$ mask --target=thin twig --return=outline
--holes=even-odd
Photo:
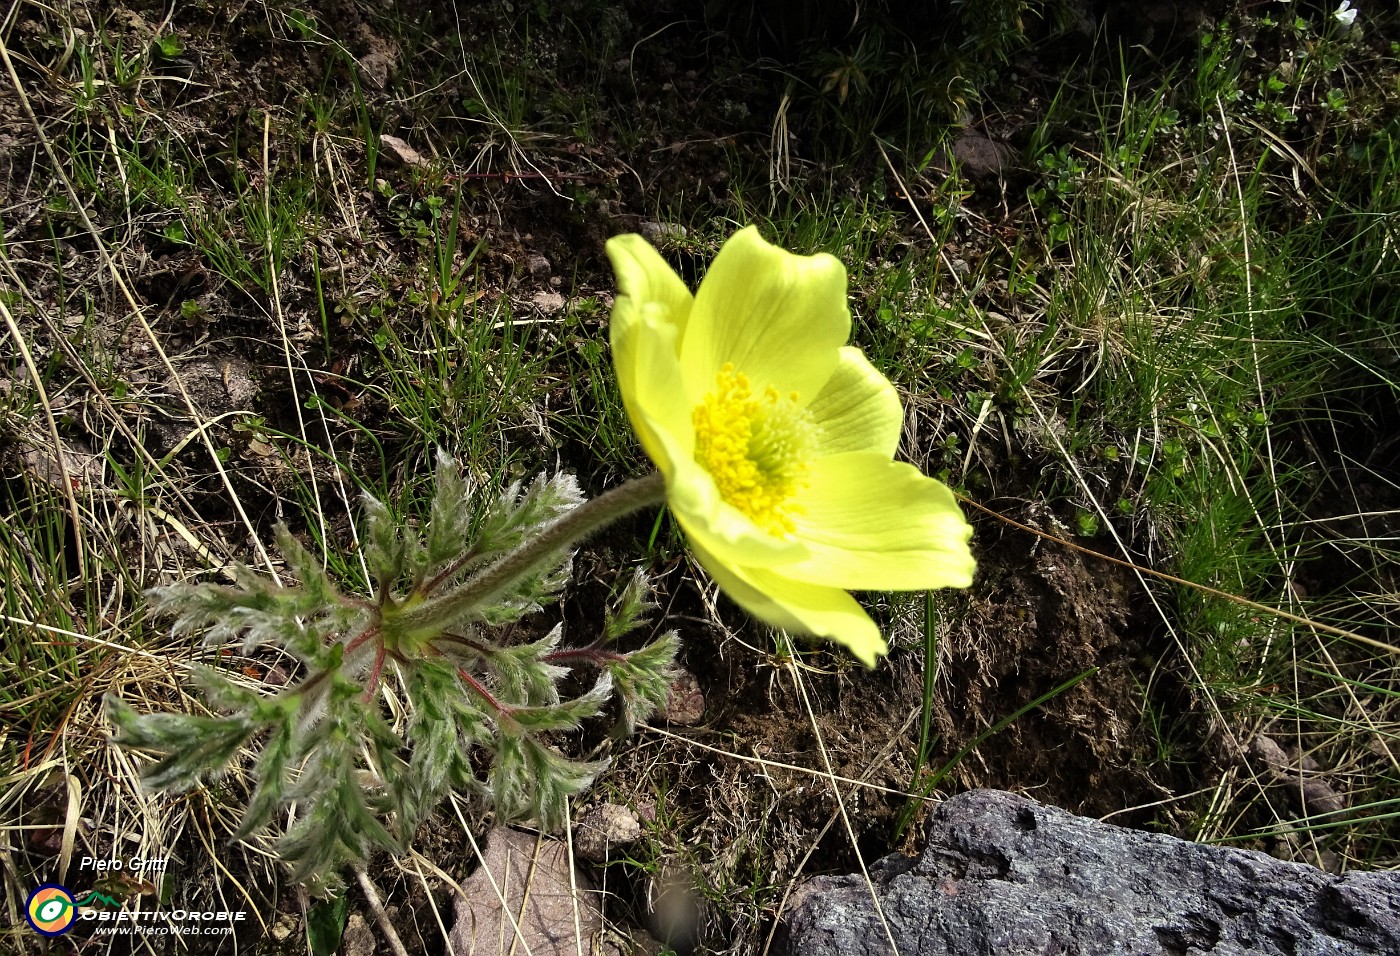
[[[378,892],[363,867],[356,866],[355,871],[357,880],[369,906],[377,921],[389,947],[396,956],[408,956],[408,952],[397,933],[382,903]]]
[[[789,662],[786,669],[803,702],[825,770],[825,776],[830,785],[851,848],[858,864],[877,918],[888,942],[892,956],[901,956],[895,936],[887,918],[879,894],[874,885],[854,831],[842,792],[830,759],[830,754],[825,744],[801,671]]]

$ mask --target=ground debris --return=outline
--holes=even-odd
[[[388,134],[381,134],[379,140],[382,151],[380,155],[381,159],[388,160],[390,164],[395,164],[411,167],[425,168],[429,165],[428,161],[414,148],[401,138]]]
[[[580,871],[574,871],[572,884],[567,848],[562,842],[507,828],[498,828],[488,833],[481,866],[461,884],[461,894],[456,905],[456,922],[448,939],[451,952],[487,956],[510,952],[518,931],[521,948],[538,956],[576,956],[579,940],[591,940],[602,930],[602,916],[591,880]]]
[[[1316,761],[1306,754],[1292,754],[1272,738],[1262,734],[1253,739],[1249,752],[1267,765],[1273,782],[1287,794],[1291,802],[1305,815],[1335,814],[1344,811],[1348,805],[1346,797],[1336,791],[1328,781],[1318,775],[1320,768]]]
[[[660,712],[660,716],[666,723],[677,726],[693,726],[703,720],[705,709],[705,697],[694,674],[682,669],[671,687],[666,705]]]

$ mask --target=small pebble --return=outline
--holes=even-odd
[[[377,943],[374,933],[368,925],[363,915],[353,912],[349,917],[343,932],[339,952],[340,956],[374,956],[377,950]]]
[[[654,244],[671,241],[683,240],[688,234],[688,230],[683,225],[672,223],[663,223],[649,220],[641,222],[639,230],[643,237]]]
[[[591,862],[600,863],[608,860],[610,848],[626,846],[636,842],[642,836],[642,827],[638,815],[629,808],[618,804],[606,803],[591,807],[583,812],[575,823],[573,842],[575,855]]]
[[[535,293],[531,298],[532,303],[543,315],[551,315],[563,309],[565,305],[565,300],[561,294],[552,290]]]
[[[282,914],[270,928],[269,933],[276,941],[281,942],[285,940],[296,930],[297,919],[289,914]]]
[[[380,151],[379,156],[386,166],[397,164],[410,167],[426,167],[430,164],[420,153],[401,138],[388,134],[380,134]]]
[[[671,687],[666,705],[660,712],[660,717],[670,724],[681,726],[691,726],[697,724],[703,719],[705,708],[705,699],[696,679],[689,671],[680,668],[679,675]]]

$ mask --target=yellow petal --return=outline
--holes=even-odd
[[[849,339],[851,322],[846,300],[846,271],[840,262],[830,255],[797,256],[765,242],[753,226],[735,233],[724,245],[699,286],[681,345],[686,391],[701,396],[715,388],[716,377],[725,363],[732,363],[760,392],[771,386],[784,396],[795,391],[803,404],[812,400],[836,368],[837,350]]]
[[[816,460],[808,472],[808,486],[800,493],[794,533],[809,548],[810,558],[778,569],[786,576],[815,584],[862,590],[912,590],[970,586],[975,566],[968,544],[973,531],[947,487],[907,464],[890,461],[875,452],[853,452]]]
[[[887,458],[892,457],[898,447],[903,425],[903,410],[895,387],[872,366],[859,349],[847,346],[839,349],[839,363],[834,373],[807,408],[818,427],[817,454],[827,455],[850,451],[877,451]]]
[[[700,563],[728,596],[751,614],[771,625],[794,634],[813,635],[842,644],[868,667],[873,667],[877,656],[887,654],[888,648],[876,625],[849,594],[838,588],[822,587],[788,579],[773,570],[737,567],[723,562],[692,540],[691,547]]]
[[[678,344],[684,334],[694,298],[683,281],[650,243],[638,234],[625,234],[612,237],[606,244],[606,250],[616,275],[620,296],[637,305],[656,303],[664,307],[660,315],[676,327]]]
[[[687,539],[728,564],[747,566],[769,566],[803,560],[808,553],[804,544],[793,537],[778,537],[757,525],[753,520],[722,499],[712,476],[693,461],[679,463],[674,475],[668,476],[668,504],[686,532]]]
[[[693,454],[693,430],[690,425],[690,404],[676,386],[680,376],[676,342],[678,334],[666,305],[652,302],[641,303],[620,296],[614,306],[610,322],[610,334],[614,365],[625,408],[643,449],[665,476],[674,473],[676,459],[690,459]]]

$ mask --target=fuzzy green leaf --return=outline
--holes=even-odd
[[[205,699],[212,708],[223,711],[243,711],[259,724],[271,724],[282,720],[296,708],[296,701],[286,695],[268,697],[252,688],[235,683],[228,673],[219,669],[202,665],[194,665],[191,669],[191,677],[204,693]]]
[[[613,692],[613,679],[609,673],[603,672],[589,692],[577,698],[546,706],[520,707],[510,710],[510,717],[527,732],[534,733],[577,730],[583,720],[597,715],[607,703]]]
[[[285,588],[250,573],[241,576],[246,586],[232,587],[210,584],[180,584],[150,589],[147,594],[157,615],[175,615],[172,634],[189,634],[208,627],[203,639],[206,645],[219,645],[241,639],[244,654],[263,644],[285,647],[305,660],[314,661],[325,643],[324,634],[351,632],[364,617],[363,610],[338,601],[328,604],[324,594],[313,594],[297,588]]]
[[[397,849],[398,844],[372,811],[364,791],[353,773],[345,773],[344,765],[326,766],[324,761],[307,772],[327,772],[329,785],[317,801],[309,806],[277,845],[283,860],[292,866],[294,880],[307,883],[316,890],[338,885],[338,874],[348,865],[363,864],[376,849]]]
[[[525,819],[529,814],[529,783],[521,736],[517,734],[503,733],[495,745],[495,758],[488,771],[487,780],[488,791],[498,817],[503,822]]]
[[[458,464],[440,447],[437,451],[437,466],[435,476],[435,491],[426,532],[423,559],[427,572],[454,561],[469,550],[471,543],[469,539],[474,513],[470,483],[464,478]]]
[[[559,699],[557,682],[569,672],[568,668],[546,663],[542,658],[557,647],[562,635],[562,625],[556,625],[544,638],[531,644],[501,649],[486,661],[495,675],[495,689],[498,697],[507,705],[525,707],[555,705]]]
[[[511,551],[541,529],[579,505],[584,499],[573,475],[559,474],[551,477],[539,476],[525,489],[520,482],[513,483],[499,495],[474,531],[475,539],[472,543],[473,552],[482,560]]]
[[[644,621],[644,615],[657,606],[650,599],[650,582],[643,569],[638,568],[606,613],[604,631],[604,641],[613,642],[640,626]]]
[[[263,751],[257,763],[255,775],[258,782],[246,808],[239,826],[234,835],[235,839],[244,839],[263,826],[267,825],[283,801],[294,749],[294,722],[290,718],[276,727],[264,745]]]
[[[407,572],[411,554],[422,547],[416,535],[380,501],[366,492],[361,499],[364,518],[361,536],[364,558],[372,580],[378,592],[387,594]]]
[[[572,552],[559,552],[551,562],[542,566],[539,571],[519,578],[509,590],[502,591],[469,612],[469,619],[482,621],[490,625],[497,626],[515,622],[527,614],[541,610],[545,605],[554,602],[572,575]]]
[[[560,474],[551,477],[539,476],[522,492],[520,482],[513,483],[498,499],[476,531],[475,549],[483,555],[506,552],[514,548],[540,529],[579,505],[584,499],[576,480],[572,475]]]
[[[496,759],[488,775],[488,786],[501,822],[515,822],[533,819],[543,830],[561,826],[565,819],[565,802],[571,797],[585,790],[608,765],[608,761],[582,762],[569,760],[517,727],[503,726],[497,745]]]
[[[341,602],[341,595],[329,578],[322,565],[301,543],[291,532],[285,524],[278,522],[274,527],[275,540],[286,561],[289,568],[300,582],[300,591],[307,603],[313,606],[332,606]]]
[[[380,760],[391,800],[406,835],[415,830],[422,817],[437,805],[450,787],[474,783],[469,755],[472,747],[491,738],[492,730],[487,718],[475,705],[475,696],[470,694],[450,666],[435,662],[426,662],[415,668],[408,678],[406,690],[416,709],[407,729],[406,739],[413,749],[408,765]]]
[[[529,736],[521,740],[528,775],[534,786],[531,803],[531,811],[541,827],[551,830],[563,825],[566,819],[566,803],[568,799],[586,790],[597,776],[609,765],[607,760],[591,762],[571,761]]]
[[[605,664],[622,703],[622,728],[629,734],[657,710],[666,704],[670,690],[677,675],[675,661],[679,648],[678,634],[673,629],[649,645]]]
[[[167,754],[144,774],[143,780],[147,786],[157,790],[170,789],[184,790],[194,786],[204,776],[221,771],[233,758],[244,743],[259,727],[259,723],[245,713],[226,717],[208,717],[166,713],[138,714],[128,705],[111,694],[105,698],[108,717],[119,730],[114,741],[123,746],[155,750]]]

